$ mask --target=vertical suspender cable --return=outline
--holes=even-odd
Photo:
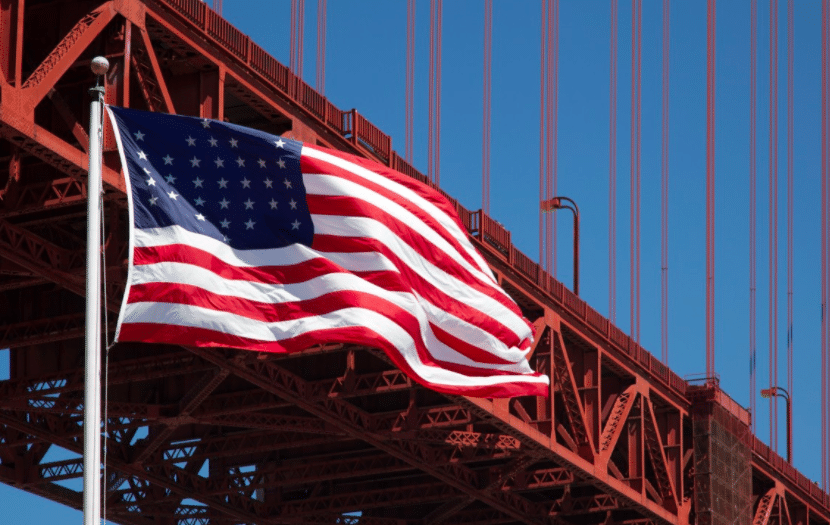
[[[610,78],[609,97],[610,101],[609,116],[609,321],[616,323],[616,143],[617,85],[617,48],[618,0],[611,0],[610,35]]]
[[[414,109],[415,37],[416,0],[407,0],[407,39],[406,62],[406,100],[405,104],[406,108],[405,123],[405,151],[406,159],[410,164],[414,164]]]
[[[670,0],[663,0],[662,67],[662,116],[661,201],[661,335],[662,363],[668,365],[668,211],[669,159],[669,61],[670,41],[669,37],[670,27]]]
[[[777,290],[778,256],[778,157],[777,153],[778,143],[778,118],[777,111],[778,85],[778,44],[777,40],[778,28],[778,0],[770,0],[770,59],[769,73],[770,77],[769,110],[770,114],[769,123],[769,274],[769,386],[778,385],[777,308],[778,295]],[[778,448],[777,406],[775,396],[770,396],[770,446],[777,452]]]
[[[492,11],[493,5],[492,0],[485,0],[484,13],[484,36],[483,51],[484,59],[483,70],[484,74],[483,85],[483,97],[482,154],[482,208],[486,214],[490,214],[490,155],[491,133],[491,81],[492,75],[491,71],[492,65]]]
[[[316,89],[320,94],[324,94],[325,88],[325,62],[326,38],[327,0],[317,0],[317,39],[316,82]]]
[[[828,264],[827,256],[828,246],[827,238],[828,234],[828,176],[830,171],[828,167],[828,120],[827,116],[828,92],[828,59],[830,59],[827,20],[830,15],[830,1],[823,0],[821,13],[822,41],[821,55],[822,59],[822,69],[821,80],[822,84],[821,105],[822,122],[821,139],[821,270],[821,301],[820,316],[821,348],[821,453],[822,487],[826,492],[830,487],[830,465],[828,465],[828,454],[830,450],[830,433],[828,428],[830,421],[828,398],[830,394],[828,390],[828,369],[830,365],[828,358],[828,328],[827,295],[828,280],[827,276]]]
[[[429,118],[428,177],[436,186],[440,184],[439,166],[440,162],[440,102],[441,80],[441,38],[442,0],[431,0],[430,27],[430,74],[429,97]]]
[[[558,58],[558,0],[543,0],[542,5],[540,95],[540,201],[553,199],[556,189],[557,124]],[[555,213],[544,214],[540,212],[540,262],[549,273],[556,277],[556,270]]]
[[[548,184],[550,193],[549,198],[556,196],[558,191],[557,185],[558,181],[558,77],[558,28],[559,0],[551,0],[549,14],[551,21],[549,28],[550,35],[549,72],[550,77],[548,102],[550,109],[550,131],[548,137],[549,144],[548,148],[549,154],[549,170],[550,178]],[[557,218],[555,213],[549,213],[550,225],[552,261],[553,276],[557,277]]]
[[[757,258],[756,246],[757,202],[757,169],[756,165],[757,129],[757,29],[758,25],[757,8],[757,0],[751,0],[750,64],[750,133],[749,156],[749,225],[749,245],[750,249],[749,258],[750,269],[749,298],[749,338],[750,360],[750,411],[752,415],[752,432],[756,432],[757,421],[756,398],[757,394],[756,375],[757,356],[756,339],[756,298],[757,276],[756,268]]]
[[[540,33],[540,100],[539,113],[540,117],[539,140],[539,206],[538,210],[539,224],[539,265],[548,270],[546,255],[546,216],[542,211],[541,203],[546,199],[545,187],[546,175],[546,147],[545,136],[546,114],[545,98],[546,88],[546,70],[547,16],[547,0],[541,0]]]
[[[714,267],[715,187],[715,103],[716,11],[716,0],[708,0],[707,8],[707,85],[706,89],[707,109],[706,138],[706,367],[707,377],[715,377],[714,318]]]
[[[635,320],[636,316],[635,307],[635,262],[634,258],[635,246],[635,196],[636,190],[635,185],[636,175],[635,171],[636,165],[636,85],[636,51],[637,17],[636,0],[632,0],[631,47],[631,78],[630,101],[630,154],[629,159],[630,163],[629,170],[630,177],[629,182],[629,299],[630,335],[634,342],[638,340],[636,332],[637,330]]]
[[[635,257],[636,261],[635,268],[636,296],[636,341],[640,344],[641,310],[641,275],[640,268],[641,246],[641,176],[642,102],[642,0],[637,0],[637,107],[636,112],[637,116],[636,127],[637,144],[636,159],[636,232]]]
[[[441,109],[442,48],[442,6],[443,0],[436,0],[436,20],[437,24],[436,31],[436,37],[437,41],[436,48],[436,62],[437,66],[436,73],[436,81],[435,96],[436,100],[435,107],[435,126],[434,135],[435,139],[434,150],[435,158],[434,162],[435,166],[435,180],[436,186],[440,186],[440,135],[441,127],[440,123]]]
[[[638,344],[640,340],[640,315],[639,311],[640,299],[639,273],[640,223],[640,170],[641,81],[642,0],[632,0],[632,27],[631,128],[630,187],[630,312],[631,336]]]
[[[290,28],[289,67],[290,71],[296,74],[297,67],[296,60],[296,45],[297,37],[296,33],[297,29],[297,14],[298,0],[291,0],[290,15]]]
[[[304,0],[292,0],[291,5],[291,19],[290,42],[290,60],[289,65],[292,72],[298,77],[302,78],[303,37],[304,15]]]
[[[428,108],[428,161],[427,174],[429,181],[434,182],[435,178],[434,167],[434,116],[435,112],[434,107],[434,96],[435,84],[434,80],[435,74],[435,4],[436,0],[430,0],[430,33],[429,56]]]
[[[304,55],[303,51],[304,39],[304,24],[305,0],[298,0],[297,20],[298,26],[297,35],[298,33],[297,50],[297,76],[302,79],[303,73],[303,59]]]
[[[788,30],[787,95],[787,220],[787,369],[787,385],[789,397],[789,410],[791,411],[794,405],[793,360],[794,343],[793,338],[793,213],[793,180],[794,176],[793,167],[793,127],[794,123],[793,106],[793,65],[794,51],[793,0],[788,0],[787,10],[788,14]],[[788,460],[792,462],[791,449]]]
[[[553,197],[552,182],[552,150],[551,146],[552,126],[552,60],[553,49],[551,36],[553,31],[553,0],[546,0],[547,6],[547,17],[546,48],[545,87],[545,171],[546,175],[545,184],[546,191],[545,199],[549,200]],[[547,248],[546,255],[547,259],[546,266],[549,273],[556,277],[555,265],[556,255],[555,256],[556,246],[553,239],[554,214],[550,213],[545,216],[546,224],[546,244]]]

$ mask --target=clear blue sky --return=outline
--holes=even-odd
[[[669,308],[669,364],[680,376],[705,372],[705,126],[706,2],[674,2],[671,13]],[[716,175],[716,366],[723,388],[742,405],[749,406],[749,171],[750,1],[719,1],[717,15]],[[577,202],[582,215],[581,294],[599,313],[608,313],[609,1],[560,0],[558,188]],[[819,480],[820,304],[820,2],[797,2],[795,15],[794,286],[794,416],[795,466],[810,478]],[[538,257],[537,202],[539,171],[540,0],[495,1],[493,39],[491,215],[511,229],[514,243],[534,260]],[[402,0],[329,1],[325,93],[341,110],[355,108],[393,138],[393,148],[404,154],[406,1]],[[441,185],[470,209],[480,208],[482,88],[483,1],[473,0],[444,1]],[[643,2],[641,340],[644,347],[660,357],[660,266],[661,44],[662,2]],[[759,389],[768,384],[769,314],[768,190],[769,186],[769,2],[760,0],[758,54],[757,376]],[[617,190],[617,325],[629,331],[629,247],[630,49],[631,2],[621,0],[619,9]],[[786,387],[786,1],[781,1],[779,19],[779,241],[778,312],[779,384]],[[224,16],[285,64],[289,62],[289,1],[224,0]],[[427,158],[429,1],[418,1],[416,74],[415,165],[426,173]],[[9,523],[80,520],[80,514],[0,485],[0,500],[15,498]],[[307,0],[306,7],[304,78],[314,86],[316,1]],[[569,217],[560,220],[558,277],[568,285],[572,282]],[[768,407],[758,398],[758,436],[769,440]],[[785,456],[783,404],[780,408],[779,452]],[[44,518],[44,509],[54,507],[54,517]]]

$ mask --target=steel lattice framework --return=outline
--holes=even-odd
[[[483,400],[437,394],[413,383],[375,350],[333,342],[287,356],[223,350],[120,344],[109,351],[105,490],[108,520],[126,524],[348,524],[375,525],[589,523],[643,525],[661,523],[729,523],[830,524],[830,497],[751,434],[748,413],[723,393],[714,379],[695,386],[684,381],[513,247],[509,233],[490,217],[455,204],[463,222],[502,284],[538,328],[530,363],[553,379],[549,399]],[[88,87],[92,84],[88,63],[96,54],[109,57],[107,102],[123,106],[217,118],[370,157],[426,182],[425,178],[391,149],[391,140],[356,111],[341,111],[199,0],[114,0],[110,1],[0,0],[0,321],[0,348],[8,348],[10,378],[0,382],[0,481],[75,508],[81,508],[81,494],[66,482],[82,478],[83,309]],[[107,310],[115,312],[126,269],[125,194],[111,135],[105,138]],[[63,449],[64,461],[46,461],[49,449]]]

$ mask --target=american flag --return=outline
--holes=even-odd
[[[480,397],[510,397],[520,395],[547,395],[548,377],[533,371],[526,358],[533,332],[514,302],[498,285],[484,260],[471,244],[451,205],[438,192],[415,180],[369,160],[215,120],[139,111],[109,106],[109,111],[127,178],[131,228],[128,284],[118,322],[116,340],[283,352],[298,351],[325,342],[355,343],[383,350],[398,367],[421,384],[438,391]]]

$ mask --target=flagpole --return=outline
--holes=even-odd
[[[101,176],[103,135],[102,128],[102,115],[105,87],[101,81],[109,66],[108,62],[103,56],[92,59],[91,68],[96,77],[96,86],[89,90],[92,97],[90,108],[89,165],[87,189],[88,197],[86,309],[85,393],[84,404],[83,505],[84,525],[100,525],[101,493],[101,289],[101,252]]]

